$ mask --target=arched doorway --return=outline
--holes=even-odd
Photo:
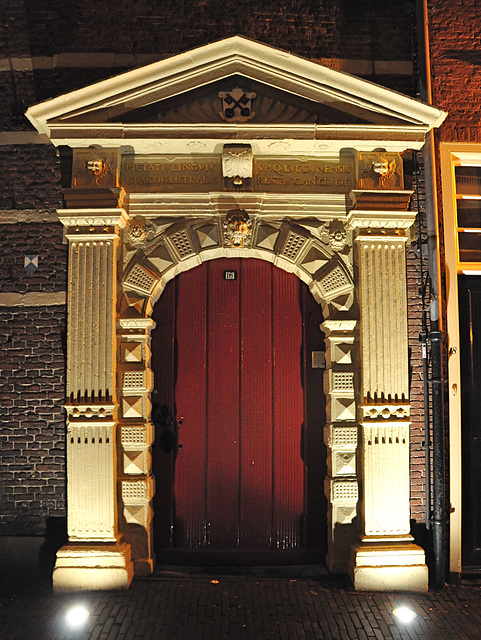
[[[323,438],[325,416],[322,367],[317,366],[325,344],[319,327],[322,312],[305,285],[296,277],[263,260],[232,258],[208,261],[169,282],[154,308],[153,317],[157,325],[152,334],[152,368],[154,373],[153,412],[156,434],[153,457],[156,492],[154,500],[154,541],[159,563],[203,563],[258,564],[317,561],[324,558],[326,542],[326,500],[323,494],[326,454]]]

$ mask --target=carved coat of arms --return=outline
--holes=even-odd
[[[238,87],[228,92],[223,91],[218,94],[222,104],[220,115],[224,121],[234,123],[241,123],[251,121],[255,114],[252,109],[252,101],[257,95],[253,92],[247,92]]]
[[[252,222],[250,219],[248,214],[243,210],[232,210],[227,215],[224,222],[224,232],[225,244],[237,248],[250,245],[252,230]]]

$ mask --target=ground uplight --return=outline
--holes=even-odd
[[[415,619],[417,614],[411,609],[406,606],[402,606],[394,609],[393,611],[393,615],[402,622],[406,624],[410,622]]]
[[[81,605],[76,605],[68,610],[65,617],[68,624],[72,627],[79,627],[85,624],[88,619],[90,614],[88,610],[85,606]]]

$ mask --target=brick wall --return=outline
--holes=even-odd
[[[67,245],[62,243],[63,228],[60,222],[38,223],[26,223],[0,225],[0,292],[5,293],[54,292],[66,290]],[[38,255],[38,269],[32,273],[28,273],[24,267],[24,255]]]
[[[410,360],[411,439],[410,459],[411,471],[411,518],[418,523],[424,523],[426,519],[426,469],[424,444],[426,440],[424,420],[425,405],[429,398],[425,399],[422,348],[419,338],[422,327],[423,311],[429,303],[429,287],[425,288],[424,299],[422,294],[423,286],[427,286],[428,261],[427,256],[419,257],[422,250],[422,244],[426,242],[425,215],[425,202],[423,186],[423,171],[422,154],[418,154],[419,166],[418,184],[415,179],[416,165],[413,159],[408,165],[413,174],[413,181],[412,188],[414,192],[411,202],[411,209],[418,212],[412,243],[408,245],[406,258],[408,293],[408,337]]]
[[[293,0],[286,2],[271,0],[260,2],[253,0],[200,0],[195,3],[176,0],[119,0],[99,3],[95,0],[24,0],[20,2],[6,0],[7,5],[11,5],[8,14],[16,19],[6,20],[4,28],[12,48],[16,46],[15,36],[19,33],[19,47],[33,56],[53,55],[62,52],[115,52],[119,53],[146,52],[173,54],[232,35],[243,35],[311,58],[322,57],[367,58],[398,59],[400,51],[409,52],[411,45],[411,17],[415,3],[411,0],[371,0],[368,4],[351,0]]]
[[[433,104],[449,112],[448,118],[440,129],[440,139],[444,141],[463,142],[481,142],[480,104],[481,100],[481,5],[478,0],[465,0],[461,3],[450,0],[437,0],[430,4],[429,14],[433,89]]]
[[[201,0],[196,3],[185,3],[178,0],[157,1],[147,0],[118,0],[114,3],[94,0],[17,0],[5,0],[2,4],[4,18],[0,22],[0,56],[5,58],[4,72],[0,72],[0,130],[30,128],[22,115],[28,106],[123,71],[119,64],[122,54],[151,54],[157,59],[233,35],[242,35],[312,59],[328,58],[372,61],[411,61],[415,4],[414,0],[372,0],[368,3],[345,0],[293,0],[288,3],[272,0],[260,3],[253,0]],[[380,75],[368,75],[372,80],[411,94],[413,86],[409,76],[389,76],[389,70]],[[95,54],[109,53],[116,63],[109,68],[96,65]],[[75,68],[78,54],[92,54],[87,68]],[[24,70],[9,69],[10,64],[17,56],[26,58]],[[69,54],[71,58],[65,69],[52,57]],[[34,65],[29,67],[28,59],[33,59]]]
[[[65,517],[65,425],[63,411],[65,375],[65,308],[56,306],[41,308],[3,308],[0,317],[0,351],[2,355],[0,391],[0,445],[1,454],[0,475],[0,523],[2,535],[38,535],[44,533],[48,518]]]
[[[62,199],[60,189],[60,179],[59,162],[53,145],[10,145],[0,146],[0,166],[6,170],[0,171],[0,210],[22,210],[26,209],[47,210],[53,211],[62,206]]]

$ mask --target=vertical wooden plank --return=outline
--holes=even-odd
[[[240,544],[243,549],[269,550],[271,545],[272,529],[272,410],[271,402],[272,394],[272,307],[271,303],[272,271],[273,267],[271,263],[250,259],[241,261],[240,281],[241,289],[241,381],[240,392],[241,414],[241,488],[240,511],[241,533]]]
[[[208,530],[208,543],[215,549],[235,549],[239,543],[239,454],[240,447],[239,414],[240,365],[239,350],[240,335],[239,330],[239,280],[223,280],[223,270],[230,269],[239,271],[240,259],[232,260],[219,259],[208,262],[208,339],[207,372],[208,387],[207,394],[207,412],[208,426],[207,511],[209,515]]]
[[[323,319],[321,308],[305,285],[301,285],[302,299],[303,334],[303,378],[305,418],[302,447],[303,457],[305,468],[305,521],[304,544],[307,549],[326,551],[327,519],[327,501],[323,490],[326,473],[326,449],[323,437],[323,430],[325,423],[325,395],[323,391],[323,382],[324,368],[313,368],[312,357],[313,351],[325,351],[324,335],[319,327]]]
[[[176,415],[180,447],[175,464],[175,544],[177,548],[192,549],[203,548],[206,544],[206,504],[205,500],[206,438],[206,351],[207,347],[206,334],[207,321],[206,312],[207,271],[204,265],[183,273],[179,278],[177,308],[176,346],[177,354],[176,391]]]
[[[151,366],[154,378],[154,388],[152,394],[152,420],[159,414],[161,407],[165,406],[172,414],[174,410],[174,360],[176,280],[169,282],[155,306],[153,311],[152,318],[157,324],[152,334],[151,349],[152,349]],[[173,492],[174,452],[166,453],[161,447],[162,429],[154,424],[155,436],[153,451],[153,472],[156,479],[156,492],[154,498],[154,543],[156,550],[168,548],[172,546],[173,516]]]
[[[304,491],[303,487],[304,473],[301,451],[301,436],[303,421],[303,392],[301,380],[302,338],[302,320],[299,305],[299,285],[296,277],[276,268],[273,272],[273,334],[274,356],[273,385],[273,429],[274,435],[273,458],[273,480],[274,484],[273,499],[274,510],[273,527],[275,538],[275,548],[279,550],[297,549],[302,548],[302,527],[304,508]]]

